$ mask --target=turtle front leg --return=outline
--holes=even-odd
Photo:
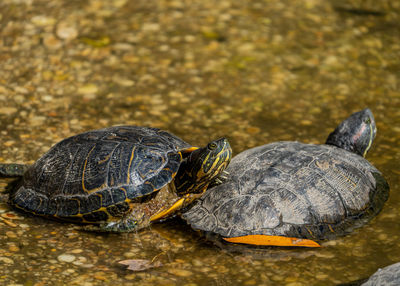
[[[184,195],[184,196],[177,200],[169,207],[163,208],[160,210],[155,214],[150,217],[150,222],[152,222],[161,221],[171,217],[176,214],[181,210],[185,208],[190,205],[193,201],[199,198],[203,195],[204,191],[202,193],[196,194],[192,193]]]
[[[108,222],[97,224],[92,224],[81,226],[78,227],[78,229],[91,232],[102,232],[100,233],[106,232],[110,233],[113,232],[117,233],[124,232],[131,232],[139,229],[138,228],[139,223],[135,220],[122,220],[120,221],[116,221]]]
[[[104,232],[128,232],[137,231],[150,225],[150,220],[143,214],[139,215],[136,213],[131,212],[119,220],[113,220],[97,224],[98,225],[87,225],[82,228],[87,231]]]
[[[112,232],[126,232],[137,231],[146,227],[150,226],[150,220],[149,216],[145,214],[144,210],[137,210],[133,211],[132,210],[119,220],[109,221],[100,225],[100,227],[103,231]]]
[[[99,225],[100,230],[104,232],[129,232],[134,231],[139,229],[140,224],[137,220],[133,219],[125,219],[118,221],[114,222],[110,222],[104,223]]]

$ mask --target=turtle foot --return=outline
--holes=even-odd
[[[90,224],[82,226],[79,226],[79,229],[86,231],[93,232],[111,233],[130,232],[135,231],[139,229],[139,222],[136,220],[128,219],[127,219],[119,221],[102,223],[98,224]]]
[[[224,170],[220,175],[213,180],[210,182],[212,183],[210,183],[208,188],[212,188],[213,187],[221,184],[225,182],[228,178],[229,174],[228,172]]]

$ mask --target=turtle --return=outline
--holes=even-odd
[[[371,110],[367,108],[353,114],[342,122],[337,127],[328,137],[325,144],[307,144],[295,141],[285,141],[275,142],[246,150],[234,157],[226,170],[229,175],[223,183],[209,189],[205,194],[182,213],[182,218],[196,230],[219,237],[219,241],[260,245],[320,247],[319,241],[331,239],[349,232],[365,223],[380,211],[388,197],[389,189],[388,184],[380,172],[364,158],[371,146],[377,131],[375,121]]]
[[[18,209],[36,215],[84,224],[102,231],[123,232],[138,230],[147,226],[152,222],[167,217],[179,209],[188,205],[201,196],[208,186],[212,182],[221,174],[229,163],[232,151],[227,138],[222,138],[212,141],[202,148],[192,146],[169,132],[156,128],[136,126],[116,126],[85,132],[65,139],[57,143],[31,166],[20,164],[0,164],[0,176],[18,177],[10,191],[9,203]]]

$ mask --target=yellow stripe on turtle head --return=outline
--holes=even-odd
[[[372,143],[374,139],[374,130],[372,124],[373,123],[369,123],[370,135],[368,145],[363,154],[364,159],[365,158],[367,153],[371,147]]]

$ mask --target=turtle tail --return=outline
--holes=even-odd
[[[0,164],[0,177],[22,177],[25,172],[28,168],[30,166],[23,164],[16,164],[12,163],[10,164]]]

